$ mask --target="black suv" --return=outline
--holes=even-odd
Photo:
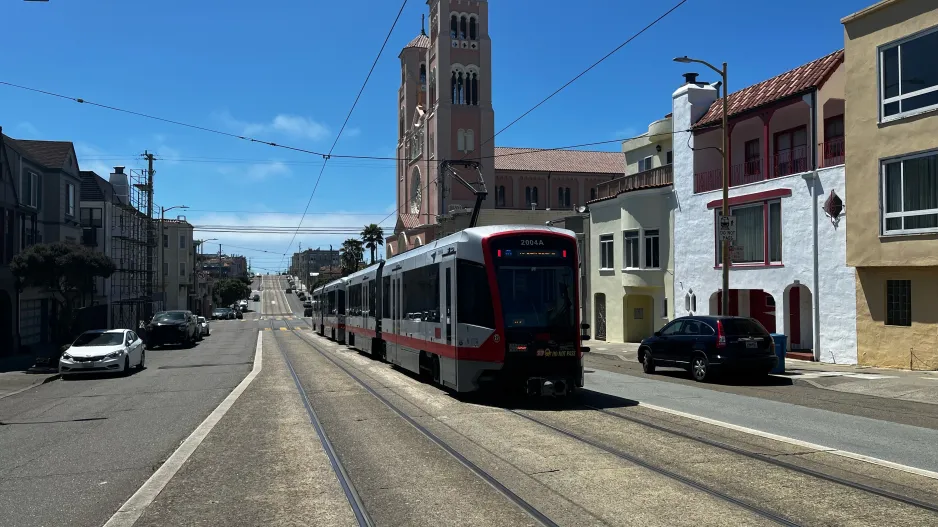
[[[202,339],[201,330],[196,317],[190,310],[175,310],[173,311],[165,311],[156,313],[147,327],[147,348],[153,348],[164,345],[177,343],[191,346]]]
[[[776,366],[778,359],[773,338],[759,322],[749,317],[719,316],[689,316],[676,319],[641,342],[637,359],[642,363],[644,372],[649,374],[654,373],[656,366],[668,366],[688,369],[695,380],[702,381],[709,379],[716,371],[747,371],[762,375],[770,373]]]

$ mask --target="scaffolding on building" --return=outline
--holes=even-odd
[[[116,268],[110,279],[111,289],[111,327],[136,329],[141,321],[146,321],[162,307],[162,302],[153,296],[153,282],[156,266],[154,258],[156,242],[155,227],[152,217],[152,191],[146,170],[131,170],[126,175],[121,167],[117,167],[111,177],[114,194],[111,221],[110,255]]]

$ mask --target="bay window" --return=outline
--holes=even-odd
[[[639,240],[640,234],[638,230],[634,230],[632,231],[626,231],[623,233],[624,249],[624,259],[623,268],[630,269],[635,269],[640,268],[640,245]]]
[[[730,244],[731,263],[736,264],[759,264],[763,265],[778,264],[782,262],[781,215],[781,204],[779,200],[772,200],[745,204],[729,208],[730,215],[736,219],[736,240]],[[722,246],[718,234],[718,227],[721,215],[718,209],[715,214],[715,246],[716,262],[718,266],[722,264]]]
[[[644,233],[645,255],[645,269],[657,269],[660,267],[659,244],[659,232],[656,228],[655,230],[646,230]]]
[[[600,268],[606,270],[614,269],[614,240],[612,234],[605,234],[599,236],[600,252]]]
[[[880,76],[880,114],[882,120],[890,120],[938,108],[938,55],[934,54],[938,46],[938,28],[933,28],[927,31],[895,43],[880,48],[879,72]]]
[[[883,234],[900,234],[934,232],[938,231],[938,152],[924,153],[884,162],[882,170],[882,224]]]

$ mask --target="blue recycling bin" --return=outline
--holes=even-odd
[[[785,359],[787,348],[787,336],[783,334],[773,333],[771,336],[775,344],[775,352],[778,359],[776,366],[770,373],[776,374],[785,373]]]

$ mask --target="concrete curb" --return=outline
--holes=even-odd
[[[10,393],[0,395],[0,400],[26,391],[36,387],[53,381],[61,378],[61,374],[54,374],[39,382],[36,382],[32,384]]]

